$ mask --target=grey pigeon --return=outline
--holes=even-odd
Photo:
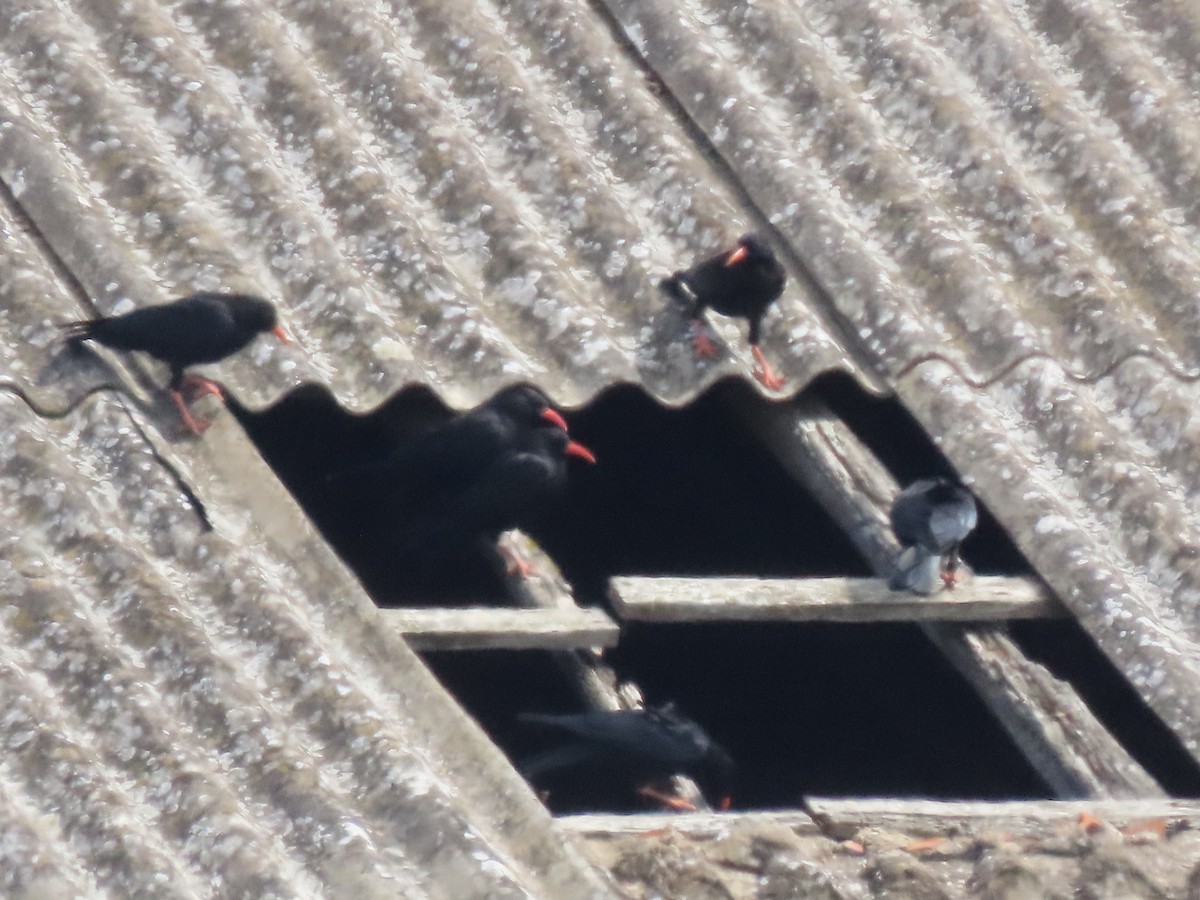
[[[890,518],[893,531],[904,549],[897,561],[897,571],[888,584],[894,590],[908,590],[924,595],[936,593],[942,586],[953,588],[960,562],[959,546],[977,525],[977,510],[973,495],[965,487],[948,479],[919,479],[900,492],[892,506]]]

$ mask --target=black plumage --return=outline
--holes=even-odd
[[[904,549],[897,563],[897,571],[889,585],[895,590],[907,589],[922,594],[931,594],[937,591],[939,578],[946,587],[953,588],[959,563],[960,545],[977,525],[977,509],[973,494],[962,485],[944,478],[917,480],[899,493],[892,507],[890,517],[893,531]]]
[[[219,361],[246,347],[259,333],[271,331],[282,341],[288,341],[272,304],[262,298],[233,294],[198,293],[166,304],[138,309],[122,315],[68,323],[61,327],[69,342],[94,341],[115,350],[143,352],[167,364],[172,372],[168,388],[188,430],[199,435],[209,423],[193,418],[182,393],[187,386],[193,395],[212,393],[220,397],[222,392],[213,381],[185,373],[188,366]]]
[[[516,448],[533,431],[542,426],[554,426],[566,433],[567,424],[542,391],[532,386],[522,384],[505,388],[481,405],[394,447],[384,458],[350,466],[327,476],[329,492],[345,492],[342,502],[354,505],[367,527],[379,527],[379,517],[391,518],[398,507],[426,502],[458,487],[462,481],[474,478],[504,453]]]
[[[774,374],[759,345],[762,319],[782,293],[786,282],[786,272],[764,240],[752,233],[740,238],[735,248],[716,255],[684,271],[678,271],[662,282],[661,287],[672,296],[691,305],[696,349],[701,356],[714,356],[717,348],[707,336],[702,316],[705,309],[710,308],[726,316],[745,318],[749,323],[749,342],[757,364],[754,376],[770,390],[778,390],[784,383]]]
[[[391,543],[402,558],[419,567],[442,566],[461,554],[493,547],[500,533],[516,527],[526,531],[537,524],[548,509],[561,498],[567,488],[567,459],[573,456],[594,464],[595,457],[557,425],[543,425],[517,434],[489,460],[473,459],[471,467],[455,466],[454,476],[436,485],[432,490],[416,492],[415,484],[405,495],[405,507],[396,509],[397,521],[391,530]]]
[[[564,742],[524,760],[520,767],[523,776],[535,785],[559,772],[585,777],[613,778],[646,795],[677,808],[687,808],[686,801],[664,795],[652,787],[676,774],[694,778],[702,789],[716,797],[718,806],[723,810],[729,806],[734,766],[732,759],[700,726],[669,704],[660,708],[635,711],[595,711],[560,715],[525,713],[519,715],[518,721],[547,729],[567,738]]]

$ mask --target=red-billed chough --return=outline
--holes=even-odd
[[[527,758],[518,768],[531,785],[559,772],[620,781],[639,793],[675,809],[693,809],[689,802],[655,787],[676,774],[693,778],[705,793],[718,798],[717,807],[729,809],[734,765],[730,756],[698,724],[677,711],[672,703],[659,708],[634,711],[595,711],[560,715],[527,713],[517,715],[520,722],[544,727],[567,737],[567,742]]]
[[[541,390],[529,385],[519,384],[505,388],[477,407],[396,446],[383,458],[353,465],[330,474],[326,479],[331,490],[347,490],[355,503],[367,502],[373,506],[393,506],[415,490],[428,495],[443,491],[447,486],[472,476],[506,450],[516,446],[525,434],[547,424],[567,432],[567,423]]]
[[[956,582],[960,545],[977,524],[977,510],[973,494],[962,485],[944,477],[914,481],[898,494],[890,513],[891,526],[898,540],[905,548],[897,562],[897,571],[890,581],[892,590],[908,590],[927,595],[937,592],[939,579],[946,588],[953,588]]]
[[[475,478],[504,453],[518,446],[536,428],[548,426],[567,432],[567,423],[541,390],[521,383],[504,389],[474,409],[394,446],[383,458],[355,464],[331,473],[326,479],[324,493],[326,505],[352,512],[360,534],[394,528],[396,523],[438,507],[444,497],[459,490],[463,484]]]
[[[167,364],[172,372],[168,389],[187,429],[195,435],[203,434],[209,423],[192,416],[182,392],[186,385],[192,401],[201,393],[222,394],[216,383],[184,371],[188,366],[220,361],[248,345],[258,334],[270,331],[283,342],[289,342],[271,303],[261,298],[232,294],[198,293],[163,305],[138,309],[122,315],[68,323],[61,326],[65,336],[72,344],[89,339],[116,350],[144,352]]]
[[[684,271],[678,271],[661,283],[661,288],[680,301],[691,304],[696,352],[702,356],[716,355],[716,347],[705,332],[703,313],[707,307],[725,315],[749,320],[749,342],[756,362],[755,377],[769,390],[779,390],[784,383],[772,370],[759,345],[761,322],[766,312],[782,293],[786,280],[786,272],[764,240],[752,233],[742,236],[733,250],[723,252]]]

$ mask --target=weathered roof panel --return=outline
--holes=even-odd
[[[1200,757],[1200,724],[1192,700],[1200,691],[1197,559],[1196,377],[1200,370],[1199,111],[1195,10],[1185,4],[1047,3],[867,1],[862,3],[644,4],[613,0],[608,4],[644,56],[711,140],[759,206],[809,267],[870,358],[1013,535],[1027,557],[1193,753]]]
[[[616,381],[640,382],[661,399],[680,403],[735,365],[694,360],[685,319],[654,286],[658,279],[754,228],[753,213],[715,171],[586,2],[560,3],[551,16],[538,4],[379,4],[345,9],[323,3],[47,3],[31,0],[6,7],[0,25],[0,172],[47,240],[103,313],[158,302],[198,289],[235,289],[276,298],[297,341],[291,348],[260,347],[217,370],[243,400],[262,405],[303,380],[327,384],[347,407],[371,408],[411,381],[426,381],[457,406],[475,403],[507,381],[534,380],[566,404],[578,403]],[[767,341],[795,390],[822,369],[846,365],[845,355],[794,278]],[[722,330],[744,354],[744,326],[726,322]]]

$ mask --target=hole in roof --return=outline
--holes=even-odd
[[[624,625],[620,646],[606,656],[620,677],[638,683],[651,705],[673,700],[739,760],[735,809],[796,806],[802,793],[994,798],[1047,796],[1046,789],[973,693],[915,627],[902,625],[770,624]],[[603,605],[608,577],[633,574],[805,576],[868,575],[869,571],[831,519],[728,412],[730,403],[767,403],[741,382],[727,382],[680,409],[663,407],[636,387],[616,386],[568,415],[572,436],[596,452],[598,465],[574,469],[566,500],[534,533],[586,604]],[[347,414],[323,388],[303,388],[261,414],[233,407],[259,448],[380,602],[403,602],[403,585],[369,547],[350,547],[349,524],[323,510],[312,487],[336,465],[380,455],[390,443],[448,415],[444,405],[425,388],[407,389],[371,415]],[[582,703],[549,654],[538,650],[424,653],[434,672],[515,761],[545,740],[513,722],[517,713],[579,711]],[[645,809],[638,797],[612,790],[597,798],[593,781],[583,777],[577,789],[557,783],[549,802],[556,811]],[[945,466],[915,425],[883,431],[903,435],[912,478]],[[486,565],[475,583],[455,585],[446,601],[501,603],[502,587]],[[821,391],[841,392],[859,424],[896,415],[865,395],[854,397],[826,380]],[[967,550],[975,566],[999,557]]]
[[[721,385],[679,410],[660,405],[638,388],[623,386],[607,390],[584,408],[568,413],[572,436],[596,453],[598,465],[573,467],[566,499],[531,533],[563,570],[583,602],[602,603],[610,574],[702,574],[733,573],[784,576],[835,574],[865,575],[869,572],[836,525],[751,435],[730,422],[723,403],[731,385]],[[264,412],[252,413],[231,400],[231,407],[262,453],[334,547],[381,605],[405,605],[408,582],[353,518],[353,510],[326,502],[323,486],[329,474],[352,463],[381,457],[390,444],[446,418],[450,411],[424,387],[405,390],[370,415],[345,412],[323,388],[309,386],[298,389]],[[445,585],[420,584],[422,599],[433,593],[439,602],[495,602],[505,594],[491,560],[479,560],[477,567],[446,572]]]

